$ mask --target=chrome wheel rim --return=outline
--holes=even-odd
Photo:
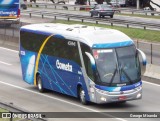
[[[81,90],[80,95],[81,101],[84,102],[85,102],[85,94],[84,90]]]

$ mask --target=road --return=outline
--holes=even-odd
[[[75,98],[67,96],[57,93],[50,91],[47,92],[43,94],[38,92],[37,88],[33,86],[29,85],[22,81],[21,70],[20,63],[17,51],[10,50],[2,47],[0,47],[0,80],[0,101],[6,102],[9,103],[13,102],[13,105],[20,107],[31,112],[160,112],[160,98],[159,94],[160,90],[160,85],[156,84],[148,83],[150,82],[143,81],[143,98],[140,100],[132,101],[122,104],[107,104],[103,105],[91,104],[87,106],[80,104],[79,100]],[[92,119],[93,118],[88,118],[87,121],[98,121],[100,120],[96,118]],[[115,118],[111,120],[119,120],[124,121],[129,119]],[[66,119],[65,120],[69,121],[76,120],[74,119]],[[50,119],[51,120],[63,120],[65,119]],[[156,120],[158,121],[158,119],[147,119],[149,121],[150,120]],[[102,118],[104,119],[100,119],[102,121],[107,119]],[[76,119],[78,121],[83,119]],[[142,121],[146,119],[141,119]],[[134,119],[130,119],[128,120],[132,120]]]
[[[23,14],[27,13],[27,11],[34,11],[32,12],[37,11],[41,11],[43,14],[43,11],[52,12],[57,12],[64,13],[73,14],[77,15],[90,16],[89,11],[83,11],[75,10],[77,11],[73,10],[66,10],[61,7],[58,8],[58,6],[55,10],[55,7],[51,5],[46,8],[43,6],[39,6],[38,8],[36,7],[31,7],[26,10],[21,10],[22,15]],[[129,16],[128,14],[128,16],[124,15],[126,16],[122,15],[114,14],[114,17],[112,18],[123,20],[128,20],[138,22],[153,23],[160,24],[160,23],[159,19],[146,18],[138,17]],[[107,19],[111,17],[105,17]]]
[[[154,44],[152,44],[152,64],[160,65],[160,60],[159,62],[160,54],[159,52],[160,48],[160,44],[156,43]],[[17,37],[14,39],[18,39],[19,35],[19,29],[17,29],[10,27],[12,28],[1,28],[0,31],[0,36],[2,35],[6,35],[10,36],[10,39],[14,38],[12,37]],[[138,48],[142,50],[147,56],[147,62],[150,63],[151,63],[151,44],[146,42],[139,42],[138,44]],[[43,23],[44,21],[44,19],[39,18],[41,19],[38,18],[40,17],[34,17],[30,19],[28,16],[22,16],[21,18],[22,22],[28,22],[26,21],[36,23],[38,19],[39,23]],[[51,18],[47,20],[45,19],[45,22],[49,22],[53,20]],[[0,42],[0,46],[2,43],[3,45],[5,41],[2,41],[1,40],[3,40],[3,37],[0,41]],[[14,43],[16,46],[17,48],[18,44],[18,43]],[[7,36],[7,40],[9,40],[8,37]],[[11,41],[16,41],[14,40],[10,40]],[[11,44],[13,45],[12,42]],[[136,42],[135,44],[137,44]]]

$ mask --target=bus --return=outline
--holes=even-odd
[[[0,22],[1,26],[3,24],[11,25],[12,24],[18,24],[20,21],[20,17],[19,19],[20,15],[20,4],[19,0],[0,0]]]
[[[64,94],[72,96],[79,98],[82,104],[86,104],[89,102],[93,102],[99,104],[114,102],[125,102],[131,100],[141,99],[142,95],[142,83],[141,76],[144,72],[146,67],[146,56],[141,50],[137,49],[132,39],[123,33],[117,30],[76,24],[70,25],[54,23],[42,23],[40,24],[33,24],[22,26],[20,30],[20,41],[19,52],[22,71],[22,76],[24,81],[32,85],[36,85],[38,89],[41,93],[46,89],[55,91]]]

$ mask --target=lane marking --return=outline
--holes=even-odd
[[[13,52],[18,53],[20,51],[13,50],[8,48],[0,47],[0,49],[1,49]],[[1,61],[0,62],[1,64],[5,64],[6,65],[11,66],[12,64]]]
[[[68,101],[64,100],[54,97],[47,95],[37,92],[27,89],[25,89],[25,88],[14,85],[1,81],[0,82],[0,83],[6,85],[16,88],[29,92],[35,94],[46,97],[52,99],[63,102],[68,104],[73,105],[77,107],[79,107],[90,111],[95,112],[101,113],[102,112],[91,108],[84,107],[84,106],[73,103]],[[113,117],[115,119],[122,121],[128,121],[126,120],[121,118],[117,118],[111,115],[107,115]]]
[[[160,85],[158,84],[145,81],[142,81],[142,82],[152,85],[160,87]]]
[[[0,49],[11,51],[17,53],[20,51],[10,49],[8,48],[0,47]]]
[[[10,66],[13,65],[5,62],[4,62],[0,61],[0,63],[6,65]]]

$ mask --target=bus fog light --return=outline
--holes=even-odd
[[[106,101],[106,98],[104,97],[99,98],[103,101]]]
[[[138,95],[137,93],[137,98],[140,98],[141,96],[140,92]]]

